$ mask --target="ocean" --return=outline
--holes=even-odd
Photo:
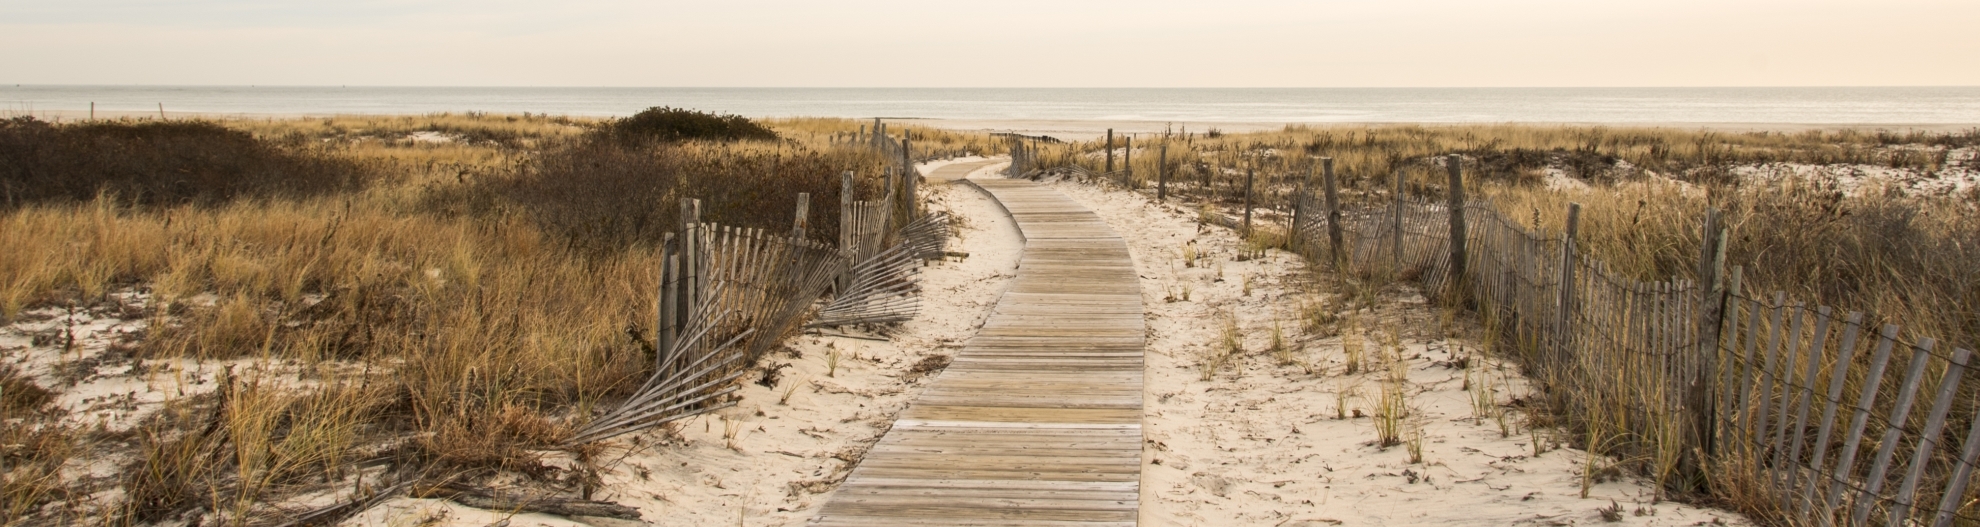
[[[1714,88],[1283,88],[684,88],[147,86],[0,85],[0,115],[87,112],[92,102],[103,112],[152,112],[161,104],[170,112],[265,115],[326,114],[416,114],[446,112],[533,113],[598,116],[626,115],[651,106],[670,106],[758,117],[788,116],[922,118],[989,120],[1087,120],[1177,122],[1436,122],[1943,124],[1980,124],[1980,87],[1738,87]]]

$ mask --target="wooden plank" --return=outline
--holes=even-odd
[[[1854,472],[1854,461],[1867,425],[1870,410],[1875,401],[1897,335],[1898,327],[1894,325],[1884,325],[1870,367],[1863,381],[1861,391],[1853,415],[1850,430],[1846,433],[1844,444],[1834,472],[1837,476],[1828,490],[1818,517],[1830,518],[1846,487],[1846,483]]]
[[[1790,420],[1791,404],[1801,390],[1796,381],[1796,365],[1801,355],[1799,347],[1806,316],[1805,306],[1797,301],[1790,309],[1792,317],[1786,336],[1786,344],[1781,350],[1783,366],[1780,372],[1783,376],[1778,382],[1780,395],[1778,410],[1774,412],[1776,423],[1770,450],[1774,453],[1771,464],[1773,471],[1768,480],[1775,485],[1780,495],[1785,495],[1784,474],[1790,470],[1784,459],[1788,449],[1785,438]]]
[[[1759,391],[1757,405],[1751,431],[1760,449],[1758,455],[1764,456],[1770,446],[1769,436],[1766,432],[1768,428],[1768,411],[1774,396],[1775,386],[1779,384],[1776,363],[1779,353],[1778,347],[1782,330],[1782,318],[1785,301],[1785,292],[1776,291],[1774,301],[1770,309],[1768,339],[1764,347],[1765,357],[1760,374],[1761,387]]]
[[[1913,347],[1912,359],[1898,394],[1898,398],[1888,416],[1889,424],[1879,444],[1879,448],[1870,470],[1865,476],[1863,495],[1858,498],[1852,517],[1851,525],[1864,525],[1880,495],[1897,446],[1928,362],[1933,341],[1927,338]]]
[[[1786,455],[1787,464],[1782,466],[1786,473],[1783,488],[1792,491],[1797,488],[1797,480],[1802,466],[1800,454],[1803,446],[1809,411],[1816,393],[1816,386],[1824,353],[1829,324],[1833,313],[1829,306],[1820,306],[1817,311],[1813,337],[1807,353],[1807,372],[1802,376],[1805,387],[1797,392],[1794,406],[1795,418],[1792,428]],[[1837,363],[1835,369],[1847,369],[1847,363]],[[1787,503],[1792,508],[1800,506],[1798,502]]]
[[[1852,367],[1863,316],[1862,312],[1852,312],[1846,319],[1842,338],[1838,351],[1838,357],[1832,370],[1828,393],[1816,438],[1815,449],[1811,456],[1809,484],[1803,486],[1801,501],[1807,505],[1804,511],[1816,511],[1814,492],[1819,486],[1820,479],[1825,472],[1826,455],[1831,441],[1832,435],[1848,373]]]
[[[1911,458],[1910,466],[1897,494],[1886,525],[1898,527],[1911,517],[1912,500],[1926,468],[1931,465],[1931,457],[1946,423],[1946,416],[1963,379],[1970,351],[1962,348],[1956,350],[1942,376],[1937,396],[1928,414],[1926,427],[1920,432],[1918,448]],[[1928,350],[1933,346],[1929,339],[1919,345]]]
[[[1976,463],[1980,463],[1980,410],[1976,410],[1964,442],[1964,451],[1944,491],[1932,524],[1933,527],[1949,527],[1952,523],[1954,516],[1965,500],[1965,491]],[[1975,404],[1975,408],[1980,408],[1980,404]],[[1971,350],[1962,350],[1969,354]]]

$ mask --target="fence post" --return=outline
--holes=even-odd
[[[1557,373],[1563,368],[1568,354],[1568,339],[1574,305],[1575,261],[1577,251],[1576,242],[1581,204],[1570,202],[1562,244],[1562,255],[1560,277],[1559,317],[1555,333],[1556,351],[1550,369]],[[1559,382],[1558,377],[1548,382]]]
[[[664,367],[668,352],[672,350],[679,318],[677,313],[679,261],[677,242],[674,233],[668,233],[663,236],[662,257],[662,274],[659,294],[660,299],[656,329],[656,367]]]
[[[1104,173],[1111,174],[1114,170],[1113,137],[1113,129],[1109,128],[1106,133],[1106,145],[1105,168]]]
[[[1166,200],[1166,181],[1167,177],[1166,160],[1167,141],[1165,140],[1160,146],[1160,151],[1157,168],[1158,172],[1158,202]]]
[[[850,254],[853,249],[853,222],[854,174],[849,170],[842,173],[841,208],[838,225],[839,239],[839,248],[843,253]],[[837,281],[838,292],[843,293],[848,285],[848,274],[842,274]]]
[[[1288,248],[1305,257],[1304,240],[1302,234],[1303,207],[1308,193],[1308,184],[1311,179],[1314,165],[1309,161],[1306,166],[1306,171],[1299,180],[1291,201],[1292,210],[1291,225],[1288,231],[1285,243]]]
[[[808,215],[809,193],[798,193],[796,212],[792,237],[795,239],[803,239],[808,226]]]
[[[1132,135],[1124,137],[1123,165],[1125,186],[1130,190],[1138,190],[1138,184],[1133,178],[1131,156],[1132,158]]]
[[[1333,159],[1329,156],[1321,159],[1328,234],[1331,260],[1338,272],[1343,262],[1343,234],[1341,225],[1342,217],[1339,205],[1337,183],[1334,171]]]
[[[1391,272],[1399,274],[1402,270],[1403,234],[1404,178],[1404,172],[1399,168],[1394,174],[1392,196],[1393,200],[1392,249],[1393,264]]]
[[[1459,296],[1469,293],[1464,286],[1467,282],[1466,274],[1467,260],[1467,227],[1464,214],[1466,200],[1461,171],[1462,156],[1458,154],[1449,154],[1446,162],[1449,179],[1449,200],[1448,211],[1450,226],[1450,255],[1449,276],[1447,281]]]
[[[1719,365],[1717,359],[1722,332],[1726,292],[1723,273],[1726,247],[1726,233],[1722,226],[1722,214],[1719,209],[1708,209],[1701,235],[1702,242],[1698,273],[1699,293],[1697,347],[1695,356],[1702,364],[1691,379],[1685,406],[1692,413],[1686,454],[1687,466],[1680,469],[1693,482],[1705,481],[1704,468],[1716,451],[1717,402],[1713,399],[1717,389],[1711,385]]]
[[[681,309],[690,315],[698,310],[700,289],[696,286],[700,283],[700,254],[703,249],[700,242],[700,204],[698,199],[683,198],[681,219],[683,223],[682,264],[683,290]]]
[[[1255,168],[1247,168],[1244,194],[1243,231],[1245,235],[1249,236],[1252,231],[1253,199],[1253,185],[1255,174]]]
[[[917,171],[914,169],[910,151],[910,143],[908,138],[904,136],[901,142],[904,184],[904,192],[906,196],[906,206],[907,218],[910,222],[918,218],[918,203],[917,194],[919,177]]]

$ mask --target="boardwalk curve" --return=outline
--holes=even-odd
[[[1145,325],[1139,283],[1125,242],[1095,214],[1051,188],[1024,180],[988,179],[973,182],[998,200],[1014,219],[1025,241],[1017,275],[983,327],[869,452],[813,520],[811,525],[1134,525],[1138,518]],[[957,178],[968,172],[960,166],[940,175]]]

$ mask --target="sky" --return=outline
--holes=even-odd
[[[0,0],[0,84],[769,87],[1418,87],[1639,86],[1980,86],[1980,0],[1572,0],[1314,0],[1137,1],[731,0],[686,2],[659,0],[344,0],[332,2],[217,0]]]

